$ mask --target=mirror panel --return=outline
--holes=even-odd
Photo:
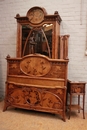
[[[33,27],[29,25],[23,25],[22,28],[22,56],[28,55],[29,54],[38,53],[44,55],[45,55],[51,58],[52,56],[52,38],[53,24],[45,24],[41,27]]]

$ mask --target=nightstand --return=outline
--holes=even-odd
[[[71,110],[78,110],[79,113],[81,109],[82,111],[83,109],[83,119],[85,119],[84,109],[85,101],[85,87],[86,83],[85,82],[77,81],[72,81],[68,80],[67,83],[67,100],[68,98],[68,94],[70,94],[70,98],[69,105],[67,102],[67,108],[69,111],[69,118],[70,120]],[[73,96],[77,96],[78,100],[78,103],[77,104],[73,104],[72,102],[72,98]],[[82,102],[83,106],[81,108],[80,102],[80,98],[82,94],[82,99],[83,97]]]

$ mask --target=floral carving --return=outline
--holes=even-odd
[[[72,93],[82,93],[83,91],[83,87],[79,86],[81,87],[77,86],[74,86],[70,89],[72,89]]]
[[[9,95],[8,101],[14,103],[12,104],[16,104],[25,105],[23,104],[30,106],[37,106],[41,107],[42,106],[44,108],[51,108],[58,109],[63,107],[63,103],[61,97],[60,97],[52,92],[47,91],[43,89],[31,88],[24,87],[23,89],[19,89],[19,87],[17,90],[17,88],[13,90],[10,90]],[[60,91],[59,89],[60,94],[64,94]]]
[[[22,72],[28,75],[41,76],[45,75],[50,71],[51,67],[50,63],[47,59],[39,57],[29,57],[25,58],[25,59],[21,61],[20,67]]]

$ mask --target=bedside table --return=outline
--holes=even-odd
[[[79,113],[81,109],[82,111],[83,109],[83,119],[85,119],[84,109],[85,101],[85,87],[86,83],[85,82],[77,81],[72,81],[68,80],[67,83],[67,100],[68,98],[68,94],[70,94],[70,103],[68,104],[67,102],[67,109],[69,109],[69,118],[70,120],[71,110],[78,110]],[[76,95],[78,98],[78,103],[76,104],[72,104],[72,97]],[[82,99],[83,105],[83,107],[80,106],[80,97],[82,94],[83,101]]]

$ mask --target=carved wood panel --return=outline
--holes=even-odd
[[[79,84],[75,85],[72,85],[71,88],[71,92],[74,93],[84,93],[85,92],[84,87],[85,86],[81,84],[77,85]]]
[[[50,78],[52,77],[53,79],[53,77],[56,78],[60,78],[65,79],[66,75],[66,71],[68,60],[64,61],[58,60],[51,60],[48,58],[42,56],[36,55],[30,55],[32,56],[23,57],[25,58],[15,59],[10,59],[12,58],[8,59],[10,58],[7,59],[9,68],[8,69],[8,74],[11,75],[22,75],[27,76],[25,75],[30,76],[36,76],[40,77],[42,76]]]
[[[64,89],[58,88],[57,89],[55,88],[50,89],[44,88],[38,88],[29,86],[25,87],[27,86],[23,86],[11,84],[8,85],[8,89],[7,98],[8,96],[7,102],[9,102],[12,106],[12,104],[17,105],[28,106],[28,108],[31,107],[35,107],[53,109],[63,109],[64,104],[64,100],[63,96],[65,93],[65,89],[63,88]]]
[[[42,57],[30,56],[31,57],[26,57],[23,59],[22,60],[20,63],[20,68],[23,73],[27,75],[34,76],[41,76],[45,75],[49,72],[51,68],[51,64],[50,63],[47,59],[43,57],[42,59]]]

